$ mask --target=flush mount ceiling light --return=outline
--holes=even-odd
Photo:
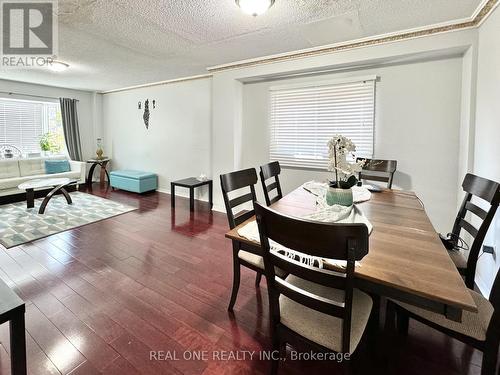
[[[260,15],[264,13],[274,4],[275,0],[235,0],[236,4],[240,7],[243,12],[255,16]]]
[[[69,64],[58,61],[53,60],[48,66],[49,69],[55,72],[60,72],[64,71],[69,68]]]

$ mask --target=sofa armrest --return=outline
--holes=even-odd
[[[86,179],[86,164],[85,162],[75,161],[69,160],[70,166],[72,172],[79,172],[80,174],[79,183],[85,183]]]

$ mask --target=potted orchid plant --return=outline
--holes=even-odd
[[[357,161],[349,161],[347,157],[352,157],[352,160],[356,160],[355,155],[356,147],[352,140],[342,135],[336,135],[328,141],[329,157],[329,161],[328,170],[334,172],[334,180],[330,181],[328,191],[326,195],[327,204],[332,205],[337,204],[345,206],[349,206],[353,204],[353,200],[352,187],[356,185],[358,181],[357,176],[365,164],[365,160]]]

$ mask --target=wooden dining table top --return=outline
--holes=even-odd
[[[369,238],[369,252],[361,261],[355,272],[356,278],[391,292],[389,298],[399,292],[407,296],[414,296],[419,300],[440,304],[454,309],[461,314],[461,310],[477,311],[477,308],[463,280],[439,238],[417,196],[412,192],[393,190],[373,192],[370,200],[357,205],[373,225],[373,230]],[[316,210],[316,197],[301,187],[299,187],[272,205],[273,209],[284,214],[300,217]],[[257,247],[259,243],[246,239],[238,234],[238,229],[256,219],[253,217],[226,233],[227,238]]]

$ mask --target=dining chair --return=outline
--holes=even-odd
[[[230,229],[233,229],[240,224],[251,218],[255,213],[252,203],[256,201],[256,195],[254,186],[257,182],[257,175],[254,168],[232,172],[227,174],[220,175],[222,193],[224,200]],[[244,244],[239,246],[233,241],[233,281],[232,292],[228,310],[232,311],[237,298],[240,282],[240,266],[242,265],[257,272],[255,285],[259,286],[264,267],[263,260],[260,252],[256,252],[253,248]],[[235,214],[233,210],[237,207],[250,202],[253,207],[249,210],[240,210]],[[231,199],[229,197],[229,193],[241,189],[246,189],[246,194],[240,195]]]
[[[477,262],[485,236],[496,213],[500,200],[500,184],[496,182],[468,173],[465,177],[462,184],[465,196],[454,223],[453,229],[450,235],[450,242],[451,246],[456,246],[463,241],[460,236],[463,230],[471,236],[473,240],[469,250],[469,254],[467,260],[461,251],[455,250],[448,251],[459,272],[465,277],[465,282],[468,288],[473,289]],[[486,203],[490,205],[487,211],[472,202],[473,197],[482,199]],[[471,222],[472,220],[466,218],[467,213],[473,213],[481,223],[477,229]]]
[[[371,159],[365,158],[356,158],[357,161],[365,160],[366,162],[361,172],[359,173],[358,180],[369,180],[383,182],[387,182],[387,188],[390,189],[392,188],[394,174],[397,168],[397,161],[395,160]]]
[[[281,352],[287,343],[296,347],[307,346],[318,352],[351,354],[355,351],[362,338],[371,313],[373,302],[369,295],[353,287],[354,277],[355,261],[363,258],[368,252],[368,230],[364,224],[321,223],[283,215],[256,202],[255,208],[268,286],[273,350]],[[334,271],[320,268],[313,264],[310,257],[332,258],[346,261],[345,269]],[[279,359],[273,359],[271,373],[277,373],[279,365]],[[280,276],[275,272],[276,268],[285,271],[288,276]],[[342,363],[349,370],[349,359]],[[271,248],[270,240],[275,241]]]
[[[469,345],[483,352],[481,375],[492,375],[496,374],[498,352],[500,341],[500,273],[498,271],[488,300],[474,290],[468,290],[478,308],[477,312],[462,311],[461,323],[446,318],[444,315],[393,300],[388,300],[386,314],[386,332],[395,332],[396,324],[400,334],[407,336],[410,318],[418,321],[451,337]]]
[[[282,198],[282,192],[279,177],[280,172],[281,174],[281,168],[279,162],[275,161],[264,165],[260,167],[260,178],[262,185],[267,206],[269,206]],[[270,192],[276,189],[276,194],[274,198],[270,198]],[[274,181],[268,185],[267,185],[266,181],[274,177]]]

